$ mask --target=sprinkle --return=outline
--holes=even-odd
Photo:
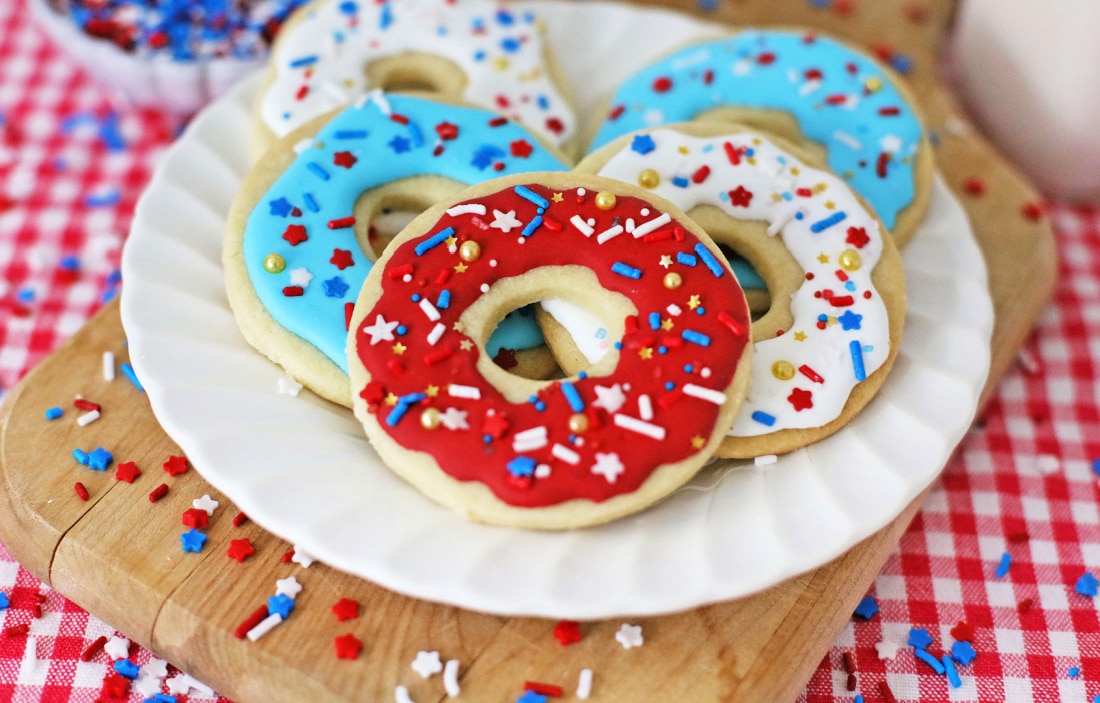
[[[654,415],[651,397],[647,394],[643,394],[638,397],[639,416],[640,416],[642,420],[648,421],[653,419]]]
[[[579,699],[586,700],[589,698],[591,690],[593,677],[593,673],[591,669],[586,668],[581,670],[579,677],[577,691],[577,696]]]
[[[752,413],[751,418],[755,421],[766,426],[773,426],[776,421],[775,417],[765,412],[757,410]]]
[[[656,230],[671,221],[671,217],[667,212],[663,214],[637,226],[632,233],[634,238],[640,238]]]
[[[101,415],[99,410],[93,410],[78,417],[77,424],[82,427],[86,426],[99,419]]]
[[[448,387],[448,394],[453,397],[472,399],[480,399],[480,390],[478,387],[454,384],[450,384]]]
[[[202,551],[204,545],[207,540],[207,536],[203,533],[194,528],[180,535],[182,548],[186,552],[192,552],[197,553]]]
[[[485,205],[478,203],[468,203],[452,207],[445,211],[447,215],[456,216],[467,214],[476,215],[485,215],[487,212]]]
[[[155,503],[165,496],[169,491],[168,485],[163,483],[155,488],[149,495],[149,501]]]
[[[356,218],[353,216],[347,216],[347,217],[332,219],[327,222],[328,229],[333,230],[353,227],[356,222]]]
[[[537,463],[533,458],[521,455],[514,458],[506,464],[506,468],[515,476],[530,476],[534,473]]]
[[[542,224],[543,220],[542,216],[536,216],[521,229],[521,235],[525,237],[531,236]]]
[[[307,207],[311,212],[315,213],[319,212],[320,208],[313,195],[309,193],[304,193],[303,198]]]
[[[693,267],[697,265],[698,261],[696,257],[690,254],[683,252],[677,252],[677,262],[685,266]]]
[[[977,654],[970,642],[965,640],[956,642],[952,645],[951,652],[952,658],[962,666],[967,666],[973,661]]]
[[[660,313],[656,312],[651,312],[648,317],[648,321],[651,329],[656,330],[660,329],[661,325],[661,318]]]
[[[99,404],[77,397],[72,404],[78,409],[89,411],[94,411],[101,410],[101,406]]]
[[[442,243],[455,234],[454,227],[447,227],[436,234],[416,245],[415,251],[418,256],[422,256],[428,251]]]
[[[306,165],[307,170],[308,170],[315,175],[322,181],[328,181],[331,177],[325,169],[315,162],[311,162]],[[330,229],[332,228],[330,224]]]
[[[93,657],[101,651],[109,639],[105,636],[101,636],[96,639],[81,653],[80,658],[83,662],[90,662]]]
[[[61,407],[53,407],[45,410],[45,416],[47,420],[53,420],[58,418],[63,415],[63,411]]]
[[[522,185],[514,187],[514,192],[521,197],[531,202],[537,206],[543,208],[547,208],[551,205],[546,199]]]
[[[80,482],[76,482],[74,485],[74,489],[79,498],[83,501],[88,501],[90,496],[87,488]]]
[[[616,273],[625,277],[637,280],[642,276],[642,270],[638,269],[621,262],[616,262],[612,265],[611,270]]]
[[[1011,563],[1011,555],[1007,552],[1003,552],[1000,562],[996,569],[995,574],[997,578],[1004,578],[1008,573]]]
[[[407,688],[403,685],[399,685],[395,688],[394,695],[395,703],[415,703],[410,696]],[[387,5],[383,7],[389,7]]]
[[[531,451],[542,447],[548,444],[547,433],[547,429],[544,425],[515,433],[513,440],[513,451],[520,452]]]
[[[528,691],[545,696],[556,697],[561,697],[563,693],[561,686],[530,681],[525,681],[524,686],[524,691]]]
[[[253,642],[257,641],[269,632],[284,620],[282,616],[277,613],[272,613],[251,629],[246,634],[247,639]]]
[[[657,440],[664,440],[666,433],[665,428],[648,422],[619,413],[614,415],[614,424],[619,427],[650,437]]]
[[[1078,594],[1089,597],[1096,597],[1100,583],[1092,573],[1086,571],[1078,579],[1075,586],[1075,590]]]
[[[335,132],[335,138],[342,140],[362,139],[368,137],[368,131],[359,129],[357,130],[339,130]]]
[[[577,413],[584,412],[585,405],[574,385],[570,382],[564,380],[560,385],[563,394],[566,398],[572,410]]]
[[[420,308],[428,318],[431,321],[437,321],[442,317],[434,305],[426,298],[422,298],[419,303]]]
[[[859,381],[863,381],[867,379],[864,363],[862,345],[858,340],[852,340],[849,345],[850,352],[852,359],[855,378]]]
[[[551,449],[551,454],[556,458],[572,465],[577,465],[580,461],[580,455],[576,452],[556,442]]]
[[[624,232],[624,227],[621,225],[615,225],[597,235],[597,243],[602,244],[610,240]]]
[[[81,449],[77,448],[72,450],[72,455],[76,461],[82,465],[87,466],[89,462],[89,455]]]
[[[726,402],[727,397],[725,393],[694,384],[689,383],[682,386],[683,394],[707,401],[717,405],[720,405]]]
[[[824,379],[811,368],[807,365],[803,365],[799,367],[798,371],[815,383],[824,383]]]
[[[570,223],[574,225],[579,231],[587,237],[589,237],[595,232],[594,228],[588,225],[580,215],[575,215],[570,219]]]
[[[446,326],[441,323],[437,323],[432,329],[428,335],[427,338],[428,343],[433,346],[438,342],[446,331]]]
[[[102,357],[102,372],[104,381],[113,381],[115,377],[115,357],[112,351],[104,351]]]
[[[719,311],[717,316],[718,320],[736,335],[741,335],[744,331],[744,327],[730,316],[729,314],[724,311]]]
[[[885,699],[886,703],[898,703],[898,702],[888,684],[885,680],[880,680],[878,683],[879,694]]]
[[[446,693],[450,697],[456,697],[460,695],[461,691],[458,681],[458,674],[460,663],[458,659],[452,659],[447,661],[444,667],[443,676],[443,682]]]
[[[684,340],[700,346],[707,347],[710,345],[710,337],[695,330],[686,329],[682,331],[681,336]]]
[[[846,146],[855,151],[860,151],[863,147],[862,143],[857,139],[851,135],[840,130],[835,130],[832,137],[838,142]]]
[[[876,600],[873,596],[865,596],[854,611],[854,615],[864,620],[868,620],[876,614],[879,610]]]
[[[776,454],[772,454],[768,455],[764,455],[755,457],[754,461],[754,465],[758,467],[773,464],[777,462],[778,459]]]
[[[936,674],[941,675],[945,673],[944,665],[938,660],[923,649],[918,648],[914,650],[914,655],[919,659],[924,662],[934,670]]]
[[[839,211],[826,218],[812,224],[810,228],[811,232],[815,233],[819,233],[832,226],[841,222],[846,219],[847,215],[844,211]]]
[[[139,391],[144,392],[145,390],[143,386],[140,382],[132,366],[128,363],[120,363],[120,369],[124,375],[135,387]]]
[[[699,257],[716,278],[720,278],[723,274],[724,270],[718,261],[706,246],[701,241],[695,245],[694,250]]]

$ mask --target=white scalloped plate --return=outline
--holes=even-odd
[[[250,80],[204,112],[168,154],[141,201],[123,261],[122,315],[134,364],[146,387],[157,419],[207,479],[255,521],[331,565],[412,596],[495,613],[584,619],[669,612],[750,594],[829,561],[888,523],[936,477],[970,424],[987,373],[993,316],[983,260],[960,205],[938,179],[928,219],[903,255],[910,293],[905,340],[893,371],[876,400],[843,432],[766,467],[725,463],[704,470],[695,481],[652,509],[606,526],[561,533],[542,533],[471,524],[429,501],[390,472],[376,457],[351,413],[304,393],[296,399],[276,393],[281,370],[250,348],[239,334],[225,297],[220,259],[224,218],[247,165],[249,106],[258,81]],[[647,60],[714,28],[675,13],[597,3],[559,4],[539,3],[551,34],[562,38],[557,54],[567,79],[572,80],[582,114],[595,114],[600,97]]]

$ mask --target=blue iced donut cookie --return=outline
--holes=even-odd
[[[375,91],[332,116],[317,119],[279,141],[247,175],[230,212],[223,253],[228,299],[245,338],[299,381],[326,399],[350,406],[346,353],[347,327],[358,292],[376,257],[367,241],[371,218],[387,206],[420,211],[466,186],[499,176],[532,171],[568,171],[562,155],[543,145],[519,125],[486,110],[416,97]],[[500,326],[492,341],[508,349],[530,349],[542,344],[533,316],[513,315]],[[507,213],[489,213],[481,220],[486,230],[520,236]],[[388,342],[399,348],[405,331],[399,326],[385,332]],[[442,298],[425,307],[425,314],[447,307],[448,301]],[[463,266],[444,273],[461,286]],[[478,253],[462,251],[461,259]]]
[[[701,118],[733,119],[800,141],[815,142],[826,150],[828,167],[843,178],[872,206],[899,245],[906,243],[922,220],[929,200],[933,170],[931,149],[913,100],[891,71],[863,53],[827,36],[802,32],[754,29],[689,46],[640,70],[624,82],[611,99],[608,115],[592,142],[592,151],[622,135],[643,128]]]

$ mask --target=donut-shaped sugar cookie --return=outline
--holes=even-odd
[[[323,117],[280,141],[248,174],[230,212],[223,257],[229,301],[246,339],[309,388],[331,401],[350,406],[347,378],[346,339],[353,304],[374,257],[368,242],[370,218],[388,202],[397,202],[405,208],[420,210],[462,188],[506,173],[565,170],[560,155],[543,146],[520,126],[492,112],[415,97],[374,92],[325,121]],[[534,318],[516,315],[504,323],[495,343],[510,349],[526,349],[542,344]],[[507,232],[514,226],[502,219],[487,224]]]
[[[525,174],[475,186],[421,215],[399,235],[370,274],[356,305],[349,346],[354,407],[378,453],[391,468],[431,498],[476,521],[555,530],[602,522],[643,508],[687,481],[707,460],[734,418],[749,373],[748,312],[742,291],[712,241],[679,210],[633,186],[586,174]],[[504,312],[546,297],[560,297],[593,309],[621,337],[620,347],[587,372],[562,381],[538,382],[509,375],[487,359],[482,349],[489,332]],[[670,276],[662,261],[691,256],[699,265]],[[500,220],[518,223],[506,233],[490,225]],[[458,256],[466,247],[479,253],[471,262]],[[457,240],[458,254],[445,245]]]
[[[497,111],[521,123],[549,144],[562,147],[571,141],[576,126],[572,109],[556,85],[535,13],[488,0],[318,0],[299,10],[282,30],[273,50],[266,81],[258,102],[258,137],[262,147],[318,116],[355,100],[370,88],[416,88]]]
[[[900,246],[907,242],[923,218],[930,197],[933,169],[932,154],[913,100],[891,71],[861,52],[824,35],[774,30],[746,30],[725,38],[695,44],[655,62],[627,79],[611,99],[609,114],[593,141],[593,150],[622,135],[643,128],[706,117],[715,118],[731,117],[785,136],[797,142],[803,137],[826,148],[828,167],[847,181],[874,209]]]
[[[753,325],[753,371],[747,396],[727,438],[717,452],[718,456],[744,458],[790,451],[830,435],[849,421],[877,392],[897,354],[904,318],[904,277],[901,262],[891,238],[882,236],[880,222],[858,196],[835,173],[810,165],[792,148],[754,132],[724,124],[693,123],[627,135],[587,157],[576,169],[641,185],[691,214],[715,240],[743,254],[767,280],[774,306]],[[579,342],[598,335],[585,321],[557,311],[556,320]],[[692,257],[675,257],[667,263],[667,273],[681,275],[702,265]],[[589,363],[567,354],[558,358],[567,373]],[[560,337],[548,330],[547,341],[557,356],[562,345]]]

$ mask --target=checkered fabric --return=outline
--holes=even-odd
[[[1011,372],[988,407],[980,427],[972,431],[871,589],[880,610],[868,620],[853,618],[817,670],[799,701],[889,700],[879,684],[884,681],[897,701],[982,701],[1087,703],[1100,693],[1100,626],[1095,599],[1075,592],[1075,583],[1088,570],[1100,576],[1100,515],[1093,457],[1100,457],[1099,376],[1093,361],[1100,353],[1100,212],[1053,208],[1063,262],[1057,296],[1027,348],[1030,362]],[[56,51],[30,21],[23,0],[0,4],[0,395],[77,328],[116,290],[119,249],[138,194],[173,129],[158,117],[114,107],[87,75]],[[85,664],[79,655],[95,638],[120,634],[32,578],[0,545],[0,590],[11,604],[0,612],[0,631],[29,624],[26,634],[0,635],[0,701],[93,702],[101,696],[110,661],[102,651]],[[908,647],[910,627],[925,628],[933,640],[926,650],[939,656],[956,641],[950,632],[961,621],[973,628],[974,663],[958,667],[962,687],[952,688]],[[149,663],[151,654],[134,645],[129,658],[141,666]],[[1012,560],[1003,578],[995,574],[1005,552]],[[127,700],[140,702],[145,696],[133,690]]]

